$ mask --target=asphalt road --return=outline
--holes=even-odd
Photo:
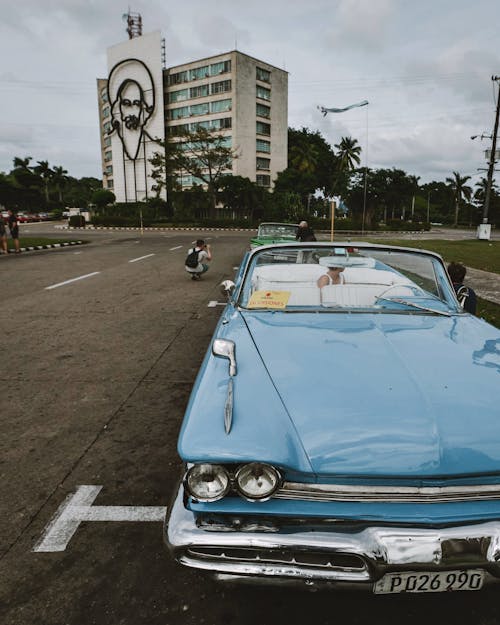
[[[90,245],[22,254],[0,258],[1,293],[0,306],[3,387],[0,396],[0,623],[8,625],[103,625],[258,624],[401,623],[469,623],[491,625],[500,621],[496,592],[462,593],[447,596],[377,597],[348,593],[314,592],[266,587],[229,588],[174,563],[162,545],[161,521],[90,521],[79,524],[64,551],[51,553],[33,551],[64,499],[82,485],[101,486],[95,506],[168,507],[181,467],[176,452],[176,439],[190,390],[222,308],[208,303],[220,299],[218,283],[231,276],[248,244],[248,233],[206,232],[215,254],[209,273],[199,282],[191,282],[182,268],[187,247],[199,233],[181,232],[153,233],[107,232],[85,233]]]

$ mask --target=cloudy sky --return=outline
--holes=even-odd
[[[166,42],[167,67],[235,49],[289,71],[289,127],[319,130],[330,144],[338,143],[343,136],[356,137],[363,149],[363,163],[373,168],[397,167],[421,178],[421,182],[444,179],[454,171],[479,179],[478,168],[485,167],[484,152],[491,144],[489,139],[471,141],[471,135],[492,132],[498,83],[491,81],[492,75],[500,75],[499,0],[305,0],[234,0],[200,1],[136,0],[130,4],[114,0],[1,0],[0,69],[0,171],[10,171],[14,156],[29,157],[65,167],[73,177],[101,176],[96,79],[107,75],[106,48],[127,39],[122,15],[129,9],[142,15],[144,33],[160,29]],[[323,117],[316,106],[341,107],[367,99],[370,105],[341,114]]]

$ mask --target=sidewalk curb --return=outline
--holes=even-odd
[[[84,241],[78,240],[80,241],[72,241],[60,243],[34,246],[22,247],[20,249],[21,252],[35,251],[39,250],[64,247],[78,245],[82,245]],[[8,255],[17,253],[12,249],[8,249]]]

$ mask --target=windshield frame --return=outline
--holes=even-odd
[[[285,243],[265,245],[255,249],[248,254],[246,264],[240,274],[237,286],[233,294],[233,304],[243,311],[254,312],[285,312],[289,313],[304,312],[315,313],[320,312],[377,314],[381,313],[400,314],[444,314],[445,316],[464,313],[457,299],[450,279],[441,256],[435,252],[413,248],[361,242],[315,242],[313,243]],[[402,308],[398,306],[357,306],[333,307],[321,305],[293,306],[287,306],[281,309],[265,307],[248,307],[249,292],[251,276],[256,266],[257,259],[261,255],[272,252],[285,255],[286,253],[301,254],[313,253],[317,251],[323,253],[334,248],[339,249],[360,251],[365,258],[371,249],[375,255],[382,253],[393,254],[403,254],[428,259],[431,264],[433,271],[432,279],[438,292],[434,295],[428,290],[429,296],[425,298],[427,304],[417,301],[418,306],[409,306]],[[439,303],[438,309],[433,308],[432,301]],[[391,267],[392,272],[398,273],[397,268]]]

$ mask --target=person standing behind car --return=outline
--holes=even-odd
[[[448,273],[451,279],[458,300],[465,311],[475,315],[477,306],[477,299],[476,294],[472,288],[466,287],[463,283],[466,273],[466,267],[460,263],[452,262],[448,267]]]
[[[19,223],[16,215],[12,209],[8,209],[8,224],[11,237],[14,243],[15,251],[16,253],[20,253],[19,234]]]
[[[296,240],[299,240],[300,242],[304,242],[317,241],[313,230],[308,225],[307,221],[300,221],[298,229],[296,235]]]
[[[206,263],[212,261],[212,256],[210,246],[201,239],[195,241],[195,246],[188,251],[188,258],[193,252],[197,253],[198,264],[194,267],[190,267],[186,263],[185,267],[186,271],[191,274],[191,280],[199,280],[202,274],[209,270],[209,265]]]

